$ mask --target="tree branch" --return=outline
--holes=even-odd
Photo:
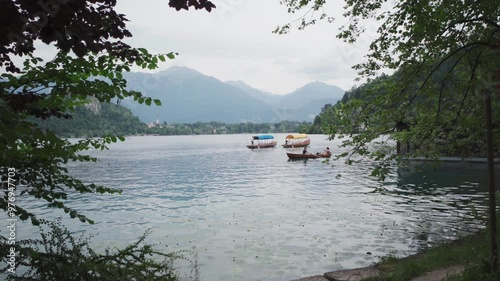
[[[492,26],[497,29],[500,30],[500,25],[496,22],[495,21],[485,17],[478,17],[480,18],[475,18],[459,20],[451,23],[452,27],[454,25],[465,23],[476,22],[483,22],[487,24]]]
[[[491,44],[487,42],[474,42],[462,46],[449,54],[438,63],[436,67],[435,66],[426,78],[419,89],[419,90],[423,88],[435,72],[449,59],[459,52],[463,50],[465,50],[468,52],[477,47],[482,46],[491,46]],[[467,48],[472,47],[469,49]]]

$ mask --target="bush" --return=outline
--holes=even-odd
[[[173,268],[173,262],[179,259],[188,260],[179,252],[166,254],[156,250],[155,246],[145,242],[146,238],[150,233],[149,229],[134,243],[129,245],[122,249],[105,249],[103,254],[96,252],[90,245],[91,236],[74,237],[66,227],[62,225],[60,220],[52,221],[40,220],[41,239],[32,239],[19,241],[15,247],[19,254],[16,258],[17,274],[9,274],[7,280],[101,280],[128,280],[144,281],[148,280],[173,281],[182,280]],[[0,250],[2,257],[2,261],[6,261],[8,250],[12,246],[7,244],[5,237],[1,237]],[[0,270],[1,274],[8,274],[9,264]]]

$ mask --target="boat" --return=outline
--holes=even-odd
[[[285,148],[305,147],[306,147],[311,144],[310,143],[310,139],[307,134],[291,134],[293,135],[289,135],[285,138],[285,142],[282,146]]]
[[[268,148],[272,148],[276,146],[278,142],[274,141],[274,136],[270,135],[255,135],[257,136],[252,136],[251,144],[246,146],[248,147],[246,148],[253,149]]]
[[[319,158],[330,158],[332,154],[331,152],[327,153],[323,152],[325,153],[318,153],[314,154],[308,153],[304,154],[300,153],[287,153],[288,158],[291,159],[300,159]]]

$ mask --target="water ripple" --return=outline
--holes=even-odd
[[[368,176],[373,163],[366,161],[348,166],[341,160],[310,159],[305,161],[288,161],[284,148],[249,150],[244,146],[250,137],[246,135],[222,136],[138,137],[128,139],[125,143],[113,144],[109,151],[91,152],[101,160],[95,164],[71,164],[69,168],[86,182],[92,182],[123,190],[122,195],[89,195],[73,194],[67,203],[97,221],[94,226],[83,225],[73,220],[64,220],[74,230],[100,234],[95,238],[98,245],[123,245],[136,239],[148,228],[152,228],[151,240],[165,242],[169,251],[197,249],[202,280],[287,280],[339,269],[370,265],[380,257],[391,253],[404,256],[446,239],[452,239],[482,227],[473,210],[479,214],[485,211],[486,185],[486,170],[484,166],[447,163],[436,169],[423,165],[407,170],[393,169],[384,186],[385,192],[372,192],[381,184]],[[313,135],[310,151],[322,151],[326,146],[335,147],[334,143],[326,141],[324,136]],[[44,208],[37,202],[32,202],[32,209],[45,216],[57,216],[62,214]],[[23,236],[35,235],[36,231],[24,226]],[[275,135],[279,140],[285,135]]]

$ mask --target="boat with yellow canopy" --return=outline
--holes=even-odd
[[[310,145],[310,139],[307,134],[290,134],[292,135],[288,135],[285,139],[285,143],[282,145],[285,149],[286,148],[305,147],[309,145]]]

